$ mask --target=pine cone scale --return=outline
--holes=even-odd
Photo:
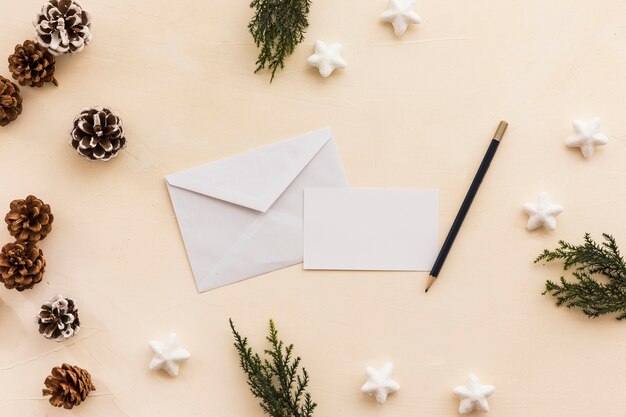
[[[28,229],[31,231],[36,233],[41,231],[43,227],[41,224],[42,223],[37,222],[33,224],[30,220],[28,223]]]
[[[113,150],[113,146],[110,140],[108,139],[106,139],[100,142],[100,146],[107,152],[111,152]]]
[[[58,9],[61,14],[64,14],[68,12],[72,3],[70,0],[60,0],[58,3]]]
[[[92,124],[88,123],[85,119],[82,119],[78,121],[77,126],[78,129],[90,135],[92,135],[95,133],[93,129]]]
[[[107,125],[104,130],[104,134],[108,136],[115,136],[119,134],[120,130],[118,125]]]

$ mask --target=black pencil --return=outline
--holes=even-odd
[[[501,141],[508,126],[507,122],[501,121],[497,129],[486,153],[470,187],[455,219],[436,260],[431,271],[425,292],[427,292],[436,280],[440,272],[459,231],[466,216],[489,167],[495,155]]]

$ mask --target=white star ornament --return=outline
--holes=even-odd
[[[417,0],[390,0],[388,9],[380,16],[381,20],[393,24],[395,35],[400,36],[406,32],[409,24],[417,24],[421,23],[421,18],[414,10]]]
[[[459,414],[468,414],[475,410],[481,411],[485,413],[489,411],[490,409],[487,399],[490,396],[495,392],[495,387],[490,385],[482,385],[475,374],[470,374],[466,385],[454,388],[453,393],[461,399],[459,407]]]
[[[552,203],[547,192],[542,192],[535,203],[528,203],[524,204],[524,209],[529,216],[529,219],[527,225],[527,229],[531,231],[543,226],[550,230],[555,230],[557,225],[556,217],[563,211],[563,207]]]
[[[397,392],[400,388],[399,384],[391,378],[394,367],[393,363],[388,363],[379,370],[371,367],[366,367],[367,382],[362,386],[361,391],[364,393],[375,397],[376,401],[380,404],[382,404],[386,401],[388,394]]]
[[[325,78],[331,75],[335,69],[342,69],[347,68],[347,64],[341,56],[342,44],[336,43],[327,45],[326,43],[318,40],[315,44],[315,49],[314,54],[307,59],[309,65],[317,67],[321,76]]]
[[[179,372],[179,366],[180,362],[188,360],[190,357],[190,353],[181,347],[176,334],[172,332],[166,341],[150,341],[149,346],[154,354],[153,358],[149,366],[150,370],[164,370],[171,376],[177,376]]]
[[[600,132],[600,118],[596,117],[587,122],[580,120],[574,120],[573,125],[574,133],[566,139],[566,145],[569,147],[579,147],[581,150],[584,157],[588,159],[592,157],[595,151],[595,146],[602,146],[608,144],[608,137],[604,134]]]

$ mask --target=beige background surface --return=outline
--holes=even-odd
[[[560,239],[579,241],[584,233],[611,232],[626,246],[623,213],[626,209],[626,130],[623,105],[626,94],[626,3],[617,0],[421,1],[417,7],[424,23],[397,40],[390,26],[377,21],[386,1],[313,0],[308,36],[271,86],[267,74],[253,75],[256,50],[245,27],[251,15],[246,1],[204,0],[84,0],[84,5],[93,15],[94,42],[79,56],[58,59],[59,88],[24,89],[24,115],[0,132],[0,206],[33,193],[52,205],[56,219],[52,235],[41,244],[49,265],[44,283],[24,293],[0,289],[0,408],[2,416],[197,417],[262,416],[238,366],[227,323],[229,317],[262,349],[267,317],[275,318],[284,339],[293,342],[312,376],[311,392],[319,405],[316,416],[454,417],[458,403],[450,392],[472,371],[498,388],[491,401],[493,417],[616,417],[626,415],[625,326],[609,318],[591,321],[579,313],[555,308],[551,300],[540,295],[545,279],[559,277],[559,267],[533,266],[533,257]],[[237,153],[324,126],[333,126],[350,184],[362,187],[432,187],[440,189],[443,239],[499,119],[506,118],[512,125],[437,285],[427,297],[423,292],[426,273],[305,272],[297,266],[201,295],[196,291],[163,179],[164,174]],[[66,144],[73,116],[87,105],[107,105],[117,110],[126,124],[129,146],[118,159],[106,164],[91,164],[76,155]],[[46,374],[65,360],[91,370],[98,390],[85,404],[71,412],[53,409],[39,394]],[[40,305],[57,292],[78,299],[83,327],[79,336],[62,345],[46,340],[37,334],[32,320]],[[42,5],[40,0],[0,0],[0,50],[8,56],[15,44],[33,36],[32,17]],[[149,372],[147,340],[164,337],[174,330],[193,355],[176,379]],[[611,143],[589,161],[563,145],[573,118],[600,116]],[[546,190],[565,207],[556,233],[527,233],[521,205]],[[403,388],[382,407],[359,392],[366,365],[380,366],[389,359],[396,363],[395,378]],[[315,39],[344,42],[348,69],[325,80],[305,64]],[[9,233],[0,231],[0,240],[9,241]]]

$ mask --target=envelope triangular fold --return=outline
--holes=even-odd
[[[320,150],[332,137],[332,129],[326,128],[289,139],[285,141],[255,149],[235,156],[213,162],[169,175],[165,178],[171,185],[265,213]]]

